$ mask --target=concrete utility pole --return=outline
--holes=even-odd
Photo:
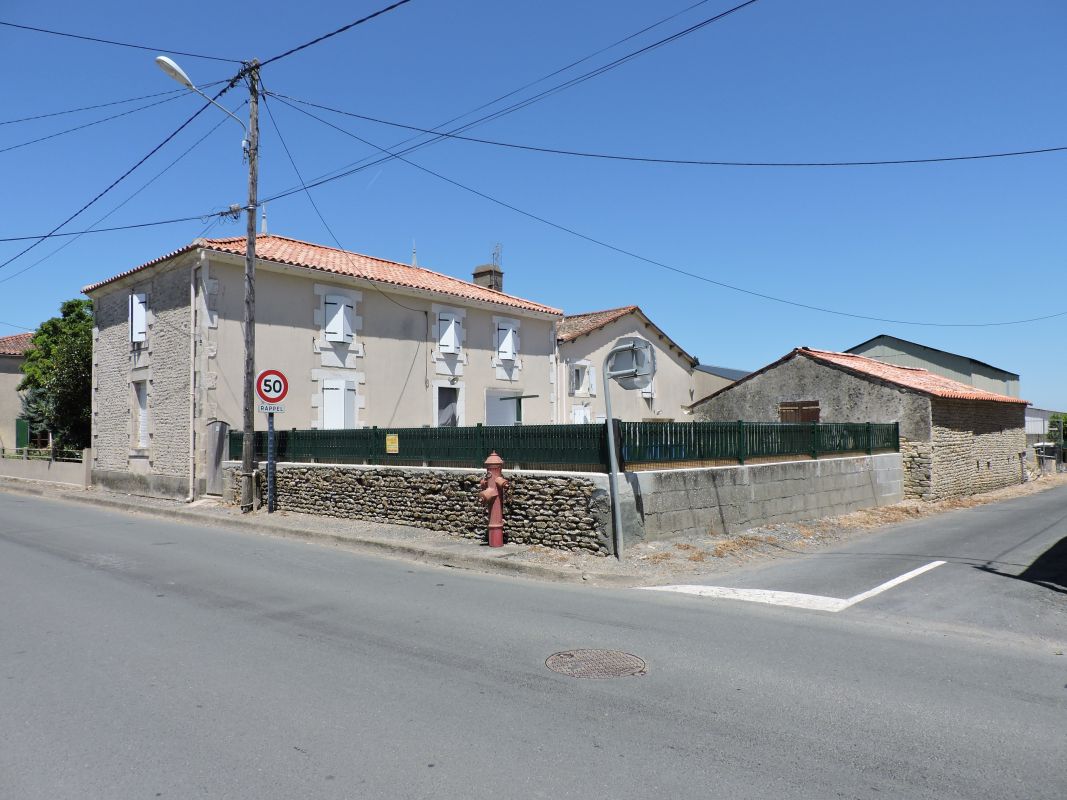
[[[249,115],[247,159],[249,170],[248,180],[247,233],[244,283],[245,293],[244,316],[244,341],[245,351],[243,385],[243,414],[241,504],[242,513],[253,509],[254,421],[255,333],[255,274],[257,189],[258,181],[258,96],[259,60],[253,60],[247,65],[246,78],[249,88]]]

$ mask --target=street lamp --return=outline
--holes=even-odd
[[[158,66],[173,79],[186,88],[197,93],[242,125],[246,132],[246,137],[242,144],[249,166],[246,240],[244,325],[245,347],[243,390],[243,417],[241,495],[241,507],[243,512],[251,511],[253,506],[254,420],[255,320],[255,263],[258,166],[258,123],[259,63],[256,59],[246,63],[240,75],[247,79],[249,91],[249,122],[247,126],[235,115],[199,90],[180,66],[168,57],[160,56],[155,59]]]

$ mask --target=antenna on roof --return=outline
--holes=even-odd
[[[415,240],[413,239],[412,253],[412,257],[411,264],[414,268],[418,266],[417,261],[417,250]]]
[[[491,262],[495,267],[499,268],[501,260],[502,244],[498,242],[495,245],[493,249],[491,258]]]
[[[262,206],[261,229],[261,235],[268,235],[267,212],[267,207],[265,202]]]

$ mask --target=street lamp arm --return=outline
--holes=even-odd
[[[190,89],[205,99],[210,103],[222,111],[238,123],[245,131],[247,139],[248,131],[248,127],[239,117],[211,98],[195,86],[189,86]]]

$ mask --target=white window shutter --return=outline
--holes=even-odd
[[[147,319],[146,296],[144,293],[134,293],[130,295],[129,304],[129,322],[130,338],[131,342],[143,342],[146,340],[147,328]]]
[[[497,328],[497,351],[499,359],[503,361],[515,361],[517,356],[518,347],[517,332],[514,326],[506,324],[499,324]]]
[[[342,331],[345,342],[352,342],[354,338],[353,329],[353,320],[355,309],[353,303],[346,299],[342,307]]]
[[[642,397],[650,399],[655,397],[655,387],[654,378],[648,385],[641,390]]]
[[[448,313],[443,313],[439,315],[439,335],[438,348],[441,353],[456,354],[460,353],[460,321],[454,314]]]
[[[326,341],[335,342],[345,342],[345,298],[335,295],[326,295],[324,303],[324,337]]]
[[[345,427],[345,406],[346,384],[345,380],[325,379],[322,382],[322,425],[324,429],[341,429]]]
[[[343,403],[344,425],[344,429],[352,429],[356,427],[356,397],[357,387],[355,381],[344,381]]]
[[[587,375],[588,393],[595,396],[597,391],[596,380],[596,367],[591,365],[587,367]]]

